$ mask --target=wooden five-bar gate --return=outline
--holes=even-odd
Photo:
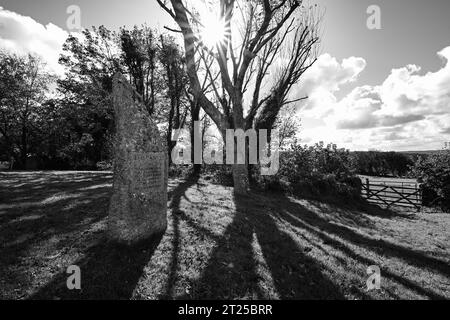
[[[390,181],[372,180],[366,178],[362,188],[362,195],[368,202],[379,205],[384,205],[388,208],[392,206],[412,207],[420,211],[422,204],[422,194],[420,184],[409,182]]]

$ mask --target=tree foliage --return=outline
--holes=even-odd
[[[45,65],[39,57],[30,54],[22,56],[12,53],[0,52],[0,144],[4,150],[3,157],[16,159],[17,167],[24,168],[26,167],[29,156],[35,152],[39,151],[39,142],[48,139],[49,133],[43,129],[55,119],[47,116],[44,103],[49,97],[50,85],[54,77],[47,69]]]
[[[303,145],[295,141],[289,149],[282,152],[280,156],[280,167],[277,174],[273,176],[263,177],[257,178],[259,184],[265,188],[292,192],[299,195],[309,197],[317,197],[324,198],[330,196],[337,196],[359,198],[361,189],[361,181],[355,174],[351,159],[352,157],[351,153],[345,149],[339,149],[336,145],[332,144],[325,145],[321,142],[311,146]]]
[[[48,73],[39,58],[32,56],[21,56],[2,52],[0,62],[0,144],[3,160],[8,162],[13,156],[17,167],[26,167],[26,159],[33,159],[37,167],[49,169],[94,169],[98,162],[103,169],[111,159],[111,145],[113,141],[114,118],[111,93],[113,76],[117,72],[124,74],[142,98],[142,101],[150,115],[163,131],[168,141],[169,149],[175,145],[171,140],[173,128],[179,128],[189,120],[190,103],[182,51],[172,37],[160,34],[146,26],[135,27],[130,30],[123,28],[115,33],[102,26],[82,31],[81,35],[69,35],[64,44],[59,62],[66,72],[58,78]]]
[[[406,154],[394,152],[367,151],[369,152],[353,152],[355,170],[358,174],[373,176],[386,176],[403,177],[409,174],[410,167],[413,163],[412,157]]]
[[[440,205],[445,208],[450,208],[450,150],[445,150],[438,153],[428,155],[427,157],[419,158],[412,168],[413,175],[418,178],[418,181],[422,183],[424,190],[424,196],[425,204],[432,205]]]

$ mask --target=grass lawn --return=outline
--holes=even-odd
[[[111,173],[87,172],[0,172],[0,299],[70,299],[74,298],[167,299],[266,299],[450,299],[450,214],[382,210],[372,206],[359,204],[338,205],[289,197],[280,194],[253,192],[247,197],[234,197],[231,187],[216,185],[204,180],[169,180],[168,229],[164,235],[134,248],[119,247],[106,242],[105,232],[112,178]],[[66,268],[73,264],[80,266],[82,291],[69,291],[66,287]],[[381,270],[381,290],[366,291],[367,267],[377,265]]]

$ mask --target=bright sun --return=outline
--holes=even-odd
[[[224,21],[218,17],[212,14],[207,14],[202,17],[203,28],[201,28],[200,35],[202,41],[207,47],[211,48],[224,41],[226,34],[226,29]]]

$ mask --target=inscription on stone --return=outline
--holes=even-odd
[[[157,153],[153,153],[133,152],[131,155],[132,161],[131,161],[134,165],[132,169],[134,185],[138,187],[142,190],[159,190],[163,188],[164,184],[164,178],[165,174],[164,171],[165,157],[165,153],[161,152]]]

